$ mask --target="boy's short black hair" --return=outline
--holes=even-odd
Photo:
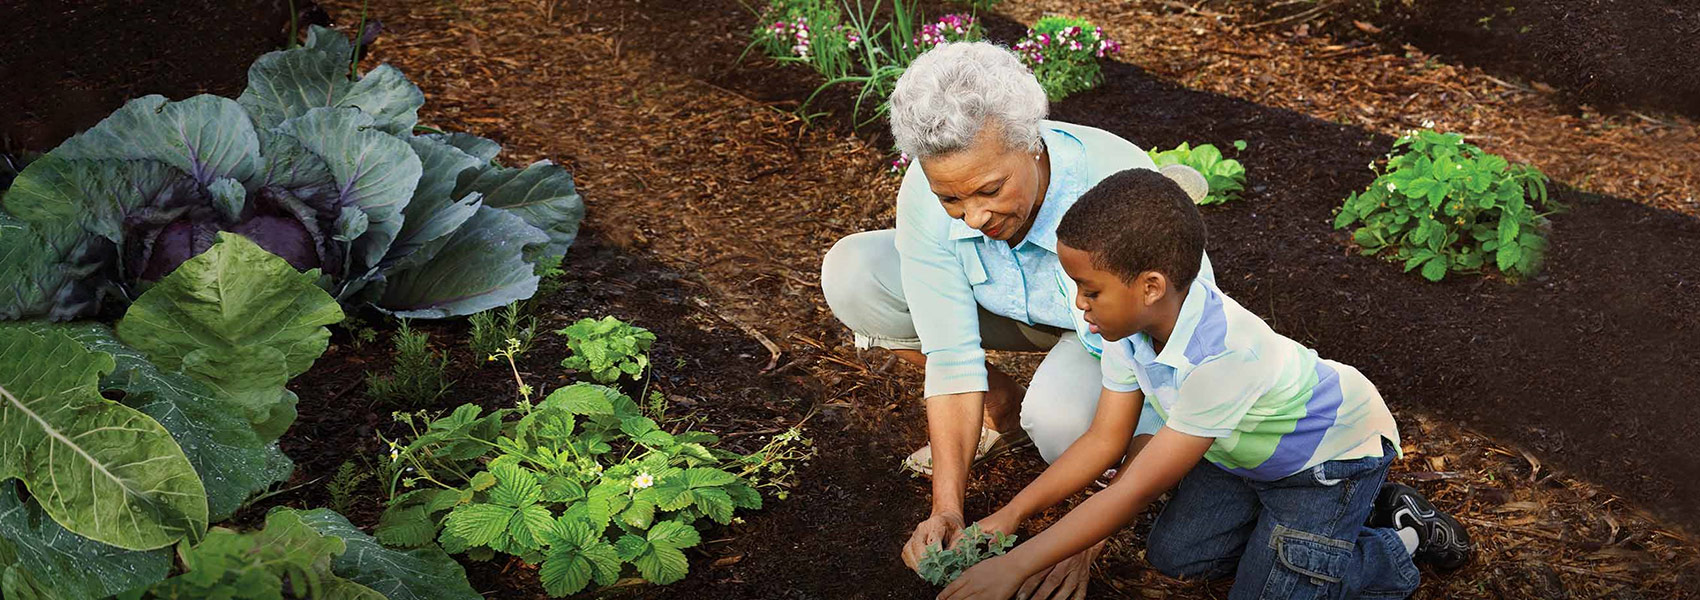
[[[1137,167],[1108,176],[1080,197],[1062,219],[1056,231],[1058,242],[1092,255],[1094,266],[1118,275],[1123,282],[1131,282],[1143,271],[1163,272],[1179,289],[1186,289],[1199,272],[1206,241],[1206,229],[1196,206],[1179,185],[1157,171]]]

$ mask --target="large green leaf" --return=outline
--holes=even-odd
[[[411,200],[403,210],[404,221],[395,241],[390,248],[384,263],[390,264],[418,250],[430,242],[452,233],[476,213],[480,205],[481,194],[469,193],[463,197],[453,195],[458,177],[462,172],[481,164],[480,160],[453,146],[430,137],[414,136],[405,139],[422,161],[422,175]]]
[[[49,154],[71,160],[153,161],[163,163],[191,176],[204,187],[224,177],[247,182],[259,167],[259,140],[242,106],[233,100],[211,95],[201,95],[173,103],[159,95],[149,95],[132,100],[92,128],[68,140]]]
[[[440,548],[435,545],[403,551],[384,547],[374,538],[357,529],[343,516],[327,509],[318,509],[300,513],[302,521],[321,534],[341,538],[348,549],[334,560],[333,568],[336,575],[357,582],[382,594],[389,600],[475,600],[482,597],[468,584],[463,568]]]
[[[0,441],[0,479],[20,478],[48,514],[64,528],[93,540],[136,551],[163,547],[183,538],[198,538],[207,527],[206,491],[183,451],[159,423],[136,410],[101,398],[97,385],[101,376],[114,370],[114,360],[109,354],[92,352],[61,332],[36,333],[18,326],[0,327]]]
[[[531,297],[535,293],[539,279],[524,254],[527,247],[547,243],[549,238],[514,214],[484,206],[447,239],[427,261],[389,273],[375,304],[382,309],[410,318],[435,318],[472,314]]]
[[[142,354],[120,343],[109,328],[94,322],[58,326],[68,335],[90,349],[111,354],[115,358],[116,369],[99,382],[103,390],[124,392],[122,402],[156,419],[172,434],[198,472],[207,491],[210,518],[214,523],[228,518],[252,495],[289,478],[295,466],[275,443],[264,443],[248,424],[239,405],[220,398],[205,385],[183,374],[163,372],[146,360]]]
[[[377,129],[372,116],[355,108],[314,108],[277,126],[276,133],[289,138],[323,162],[331,174],[332,185],[315,196],[304,190],[293,190],[311,205],[336,208],[354,207],[366,214],[367,228],[352,244],[350,277],[360,275],[377,266],[385,256],[403,225],[403,210],[411,199],[422,176],[422,162],[406,141]],[[279,148],[284,142],[269,139],[267,149]]]
[[[211,249],[187,261],[136,300],[117,327],[118,337],[163,369],[182,372],[210,386],[222,399],[240,404],[263,441],[276,440],[293,421],[295,396],[283,387],[289,379],[307,370],[328,345],[329,331],[324,326],[341,321],[344,315],[334,299],[316,286],[317,272],[300,273],[280,258],[238,235],[221,233]]]
[[[33,581],[42,597],[68,600],[102,598],[151,584],[165,578],[171,565],[171,552],[168,548],[146,551],[127,550],[95,542],[66,530],[46,515],[34,499],[25,501],[19,495],[16,482],[0,482],[0,574],[0,581],[10,581],[21,588],[25,579]],[[23,589],[9,589],[6,583],[0,583],[0,598],[26,597]]]
[[[539,254],[545,256],[564,255],[573,242],[585,213],[584,202],[577,192],[570,174],[561,167],[543,159],[522,169],[489,165],[463,175],[464,183],[456,188],[456,197],[472,192],[483,193],[485,206],[502,209],[522,217],[526,222],[548,234],[548,244]]]
[[[346,38],[333,30],[315,26],[309,30],[309,43],[301,48],[270,52],[255,61],[248,71],[249,85],[237,100],[260,129],[269,129],[318,107],[356,107],[373,117],[375,127],[390,134],[406,134],[417,123],[417,112],[424,102],[424,94],[394,67],[382,65],[355,81],[348,76],[352,49]]]

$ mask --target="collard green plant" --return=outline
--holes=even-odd
[[[46,514],[34,498],[25,499],[17,481],[0,481],[0,597],[28,599],[103,598],[149,585],[166,577],[171,566],[171,551],[169,547],[145,551],[127,550],[95,542],[67,530]]]
[[[1357,224],[1352,237],[1365,255],[1380,255],[1391,261],[1403,261],[1406,271],[1417,270],[1430,281],[1440,281],[1450,272],[1476,273],[1492,265],[1513,282],[1530,278],[1539,270],[1547,245],[1546,232],[1550,224],[1541,208],[1558,208],[1548,202],[1545,176],[1535,167],[1512,163],[1463,141],[1463,135],[1423,129],[1400,137],[1394,144],[1405,151],[1388,159],[1385,170],[1364,190],[1347,197],[1333,224],[1338,229]]]
[[[438,547],[427,547],[402,550],[384,547],[375,538],[357,529],[342,515],[326,509],[316,509],[299,513],[301,521],[322,535],[341,538],[347,549],[335,558],[332,564],[334,574],[374,590],[389,600],[479,600],[483,598],[468,584],[463,568]]]
[[[154,585],[148,592],[133,597],[164,599],[226,598],[233,600],[266,600],[286,597],[349,600],[384,600],[384,596],[369,588],[337,575],[332,568],[333,560],[347,550],[342,538],[322,534],[304,522],[299,511],[284,509],[270,513],[262,530],[241,533],[225,528],[214,528],[200,544],[182,547],[179,553],[184,566],[184,573]]]
[[[106,119],[24,167],[4,194],[0,222],[0,319],[45,315],[60,320],[94,315],[104,300],[130,301],[187,260],[213,246],[220,231],[242,234],[299,270],[319,269],[319,284],[343,304],[366,302],[403,316],[431,318],[469,314],[532,296],[537,287],[536,262],[563,254],[574,239],[584,208],[568,173],[545,160],[520,169],[495,165],[496,143],[464,134],[413,135],[423,94],[397,70],[385,65],[354,78],[349,71],[350,41],[332,30],[314,27],[304,47],[265,54],[249,68],[249,87],[235,100],[208,95],[172,102],[158,95],[134,99]]]
[[[93,352],[60,331],[40,333],[18,326],[0,327],[0,440],[0,482],[17,478],[52,519],[72,533],[126,550],[147,550],[167,546],[181,539],[200,539],[208,526],[207,494],[191,463],[168,431],[148,415],[100,396],[99,379],[115,370],[111,354]]]
[[[342,320],[344,314],[333,298],[313,284],[317,271],[298,272],[285,261],[241,236],[220,232],[212,248],[188,260],[135,301],[115,328],[121,341],[140,352],[161,369],[183,373],[211,387],[222,399],[238,404],[263,440],[276,440],[296,418],[296,396],[285,387],[290,379],[306,371],[328,346],[329,326]]]
[[[631,325],[610,316],[600,320],[586,318],[556,333],[567,336],[572,355],[562,360],[563,367],[590,374],[597,382],[610,383],[617,381],[623,376],[640,377],[649,364],[648,353],[656,338],[654,334],[645,329]]]
[[[982,531],[976,522],[963,530],[963,536],[954,547],[947,549],[936,543],[928,547],[918,563],[918,571],[922,578],[935,585],[944,585],[953,581],[969,568],[985,559],[1005,554],[1016,542],[1017,536],[1000,532],[990,533]]]
[[[431,350],[429,346],[429,334],[413,330],[404,318],[394,337],[395,356],[390,374],[369,373],[367,379],[367,393],[375,400],[386,403],[418,406],[429,405],[448,390],[450,384],[443,375],[448,369],[450,360],[447,354]]]
[[[712,448],[718,437],[693,431],[670,432],[643,414],[637,404],[616,389],[583,383],[555,390],[536,404],[524,398],[515,407],[486,413],[476,405],[464,405],[446,416],[429,421],[404,413],[397,416],[417,431],[411,442],[396,449],[395,460],[411,469],[398,469],[390,487],[420,487],[395,496],[380,521],[376,536],[389,546],[424,547],[435,541],[450,553],[481,559],[505,553],[540,566],[541,581],[551,596],[568,596],[595,584],[611,585],[628,563],[645,580],[662,585],[677,581],[686,575],[689,565],[682,551],[701,542],[697,527],[702,520],[730,524],[737,510],[761,508],[761,496],[745,477],[768,463]]]
[[[1235,159],[1224,158],[1220,150],[1210,144],[1204,144],[1194,147],[1183,141],[1177,148],[1165,151],[1152,150],[1148,153],[1158,167],[1177,164],[1192,167],[1205,177],[1209,187],[1209,193],[1197,203],[1203,205],[1222,203],[1237,199],[1244,186],[1246,173],[1244,167]],[[1236,142],[1236,148],[1243,149],[1244,141]]]
[[[1099,60],[1120,50],[1120,44],[1108,38],[1102,30],[1084,19],[1052,15],[1041,18],[1033,26],[1012,48],[1033,73],[1052,103],[1072,94],[1092,89],[1103,81]]]

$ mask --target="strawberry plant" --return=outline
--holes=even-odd
[[[637,379],[649,365],[648,351],[655,340],[654,334],[645,329],[633,326],[609,315],[600,320],[585,318],[564,329],[558,330],[558,334],[567,336],[572,355],[561,361],[563,367],[590,374],[599,383],[613,383],[626,374]]]
[[[1158,167],[1176,164],[1192,167],[1205,177],[1209,186],[1209,194],[1197,203],[1203,205],[1222,203],[1236,199],[1244,188],[1245,170],[1238,160],[1225,158],[1215,146],[1206,143],[1193,148],[1183,141],[1177,148],[1165,151],[1152,150],[1148,153]],[[1235,141],[1235,148],[1242,151],[1245,147],[1245,141]]]
[[[1380,255],[1391,261],[1403,261],[1406,271],[1417,270],[1430,281],[1440,281],[1448,272],[1479,272],[1491,265],[1512,281],[1527,279],[1537,272],[1547,246],[1546,233],[1550,222],[1540,209],[1549,207],[1545,176],[1535,167],[1515,164],[1463,141],[1463,135],[1423,129],[1401,137],[1393,145],[1405,151],[1388,159],[1385,170],[1364,191],[1351,194],[1344,202],[1333,225],[1338,229],[1357,224],[1352,237],[1365,255]]]
[[[800,455],[784,450],[797,436],[745,456],[712,447],[719,437],[704,432],[670,430],[646,415],[634,400],[613,388],[583,382],[555,390],[534,403],[530,387],[522,382],[516,406],[487,412],[469,403],[442,417],[428,420],[423,414],[398,413],[397,418],[415,431],[407,445],[393,444],[390,486],[392,499],[378,526],[377,537],[388,546],[421,547],[436,543],[449,552],[484,561],[503,553],[537,566],[546,592],[557,597],[574,594],[592,585],[611,586],[628,564],[646,581],[664,585],[684,578],[689,566],[683,551],[700,543],[699,524],[704,520],[724,525],[734,522],[736,511],[761,508],[761,470],[768,470],[770,486]]]
[[[1119,51],[1121,45],[1105,36],[1102,30],[1084,19],[1058,16],[1048,16],[1040,19],[1012,48],[1032,71],[1050,100],[1054,102],[1072,94],[1091,89],[1103,81],[1098,60]]]
[[[928,547],[918,564],[918,572],[925,580],[935,585],[944,585],[953,581],[969,568],[985,559],[1005,554],[1016,542],[1017,536],[1000,532],[990,533],[982,531],[976,522],[963,530],[963,536],[953,548],[945,549],[936,543]]]

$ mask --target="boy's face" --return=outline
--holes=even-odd
[[[1167,286],[1167,278],[1160,273],[1149,271],[1139,274],[1130,285],[1114,273],[1096,268],[1089,252],[1058,243],[1058,256],[1064,270],[1078,285],[1075,305],[1084,311],[1091,330],[1111,342],[1136,334],[1150,325],[1153,304],[1162,298]]]

